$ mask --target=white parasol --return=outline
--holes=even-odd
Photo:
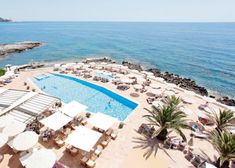
[[[27,131],[25,132],[24,132],[16,136],[13,141],[13,148],[17,150],[18,151],[25,151],[31,148],[38,142],[38,138],[39,136],[33,131]]]

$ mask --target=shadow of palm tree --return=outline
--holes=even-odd
[[[213,156],[213,159],[208,156],[208,154],[206,154],[201,148],[200,151],[202,153],[202,157],[208,162],[212,164],[214,164],[217,159],[216,155]]]
[[[163,143],[156,138],[152,138],[145,135],[141,135],[140,137],[134,137],[132,142],[138,144],[132,148],[136,149],[134,148],[139,148],[143,150],[146,150],[143,155],[143,156],[146,160],[153,154],[155,158],[159,149],[163,150],[169,157],[173,160],[171,157],[163,147]]]

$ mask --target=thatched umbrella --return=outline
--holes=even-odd
[[[188,140],[188,145],[191,147],[193,147],[194,143],[193,137],[192,135],[189,141]]]

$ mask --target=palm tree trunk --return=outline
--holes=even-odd
[[[168,133],[167,129],[164,129],[158,134],[157,138],[162,141],[166,140],[167,139],[167,135]]]
[[[224,162],[221,166],[220,163],[220,158],[219,156],[218,160],[217,160],[215,165],[217,166],[215,167],[222,168],[229,168],[229,161],[224,161]]]

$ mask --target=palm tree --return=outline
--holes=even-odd
[[[235,136],[231,135],[230,133],[225,130],[221,131],[219,131],[215,130],[211,132],[211,143],[217,151],[218,152],[220,156],[217,160],[216,165],[217,166],[221,168],[228,168],[229,166],[229,161],[230,161],[235,159]]]
[[[165,104],[175,108],[179,108],[178,107],[181,101],[179,98],[180,97],[177,97],[173,95],[173,96],[168,97],[164,100]]]
[[[181,130],[183,128],[189,128],[186,121],[186,117],[185,113],[184,113],[177,108],[178,103],[174,103],[176,102],[175,96],[174,98],[168,98],[168,103],[160,108],[153,108],[153,110],[152,111],[147,109],[149,112],[149,114],[144,116],[145,117],[146,117],[149,122],[149,125],[156,126],[160,128],[154,132],[152,136],[155,137],[156,137],[160,140],[165,140],[167,136],[168,132],[168,129],[172,129],[176,131],[185,141],[187,139]]]
[[[233,112],[229,110],[220,110],[219,113],[214,112],[214,115],[211,115],[209,116],[211,119],[216,125],[216,130],[221,131],[226,128],[232,125],[230,124],[232,123],[230,123],[234,118],[235,120]]]

